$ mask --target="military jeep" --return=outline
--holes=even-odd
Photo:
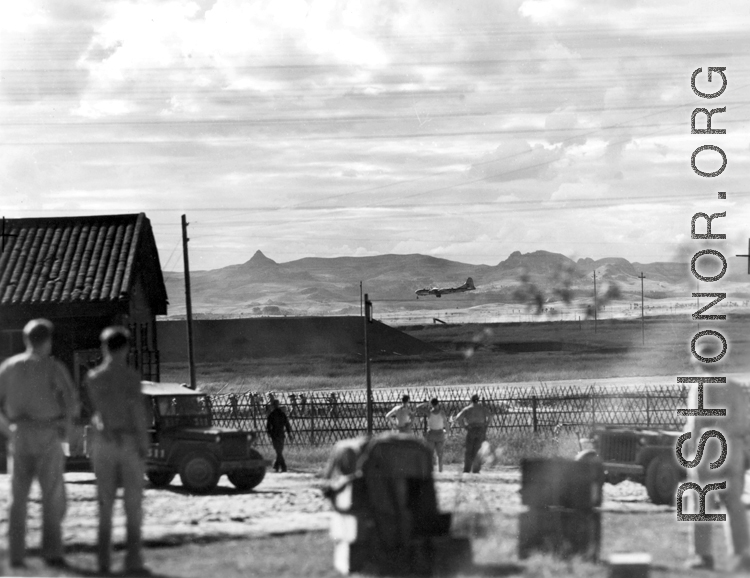
[[[649,497],[654,504],[674,504],[677,486],[686,476],[684,468],[680,467],[676,457],[676,442],[681,432],[624,427],[600,426],[593,429],[589,443],[594,447],[585,449],[579,455],[579,459],[601,459],[605,469],[605,482],[616,484],[628,479],[645,485]]]
[[[271,462],[264,459],[258,451],[252,447],[256,439],[256,433],[235,429],[214,427],[211,402],[208,396],[180,384],[141,382],[150,422],[149,427],[151,442],[147,458],[147,478],[155,487],[167,487],[178,472],[184,488],[193,493],[208,493],[215,488],[222,474],[227,474],[229,481],[239,490],[248,490],[258,485],[264,479],[266,468]]]

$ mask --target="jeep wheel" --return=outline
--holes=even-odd
[[[187,455],[180,463],[179,471],[183,486],[191,493],[202,494],[210,492],[216,487],[220,475],[219,466],[215,459],[209,454],[201,452],[196,452]]]
[[[647,466],[645,484],[649,497],[654,504],[674,504],[676,495],[676,490],[680,480],[680,476],[675,467],[666,456],[662,456],[653,458]]]
[[[160,488],[167,487],[175,477],[175,472],[159,471],[153,471],[151,472],[147,472],[146,476],[150,482],[154,487]]]
[[[228,480],[239,490],[249,490],[255,487],[261,483],[265,476],[266,470],[265,466],[261,466],[256,468],[238,470],[228,473]],[[250,449],[249,454],[249,458],[261,460],[262,458],[261,454],[255,450]]]

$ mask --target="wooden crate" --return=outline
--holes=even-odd
[[[533,458],[523,460],[521,465],[522,475],[521,498],[524,505],[535,507],[546,507],[550,506],[574,509],[587,510],[601,505],[604,473],[602,462],[578,461],[561,458]]]
[[[357,572],[387,575],[447,576],[470,567],[472,560],[471,541],[467,538],[444,536],[414,538],[407,545],[390,551],[379,548],[377,543],[371,539],[353,543],[342,541],[335,541],[334,550],[334,568],[342,574],[346,575]]]
[[[601,512],[597,510],[577,510],[553,507],[533,507],[519,516],[519,557],[523,559],[535,551],[549,553],[565,558],[579,556],[590,561],[598,561],[601,541]]]

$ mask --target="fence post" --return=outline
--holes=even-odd
[[[317,411],[315,404],[315,397],[313,393],[310,400],[310,441],[311,445],[315,446],[315,415]]]
[[[596,427],[596,394],[595,390],[592,385],[590,392],[591,407],[592,419],[592,426]]]
[[[647,390],[646,395],[646,411],[647,423],[647,427],[651,427],[650,410],[650,394]]]
[[[533,432],[537,434],[538,428],[537,409],[537,405],[538,399],[536,395],[532,395],[532,414]]]

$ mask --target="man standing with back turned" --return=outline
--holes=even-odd
[[[42,494],[43,523],[42,536],[42,555],[48,565],[55,567],[65,567],[61,527],[66,508],[66,500],[63,476],[65,458],[62,445],[79,409],[78,399],[70,374],[62,364],[51,356],[53,324],[45,319],[36,319],[27,323],[22,332],[27,351],[7,359],[0,367],[0,421],[10,422],[11,490],[8,536],[10,564],[12,568],[24,567],[27,506],[29,492],[33,479],[38,479]]]
[[[688,470],[688,481],[696,483],[703,488],[710,483],[726,482],[726,489],[708,492],[706,512],[711,513],[718,505],[723,505],[726,511],[727,521],[723,524],[727,538],[726,542],[733,557],[729,564],[730,572],[750,573],[750,535],[745,507],[742,500],[747,462],[747,439],[750,435],[750,413],[748,409],[748,400],[738,382],[728,377],[725,383],[693,383],[688,394],[687,408],[726,409],[726,416],[689,416],[684,430],[692,436],[683,445],[682,454],[686,459],[695,455],[697,444],[705,432],[713,430],[719,432],[725,437],[727,452],[721,465],[712,469],[710,465],[721,453],[719,440],[709,438],[704,455],[697,466]],[[694,569],[714,570],[714,560],[712,529],[715,522],[689,522],[692,533],[692,556],[687,565]],[[709,377],[726,376],[727,369],[722,361],[711,363],[701,363],[692,355],[691,361],[696,373]],[[697,491],[691,490],[686,493],[687,510],[696,514],[699,508]],[[698,346],[697,353],[705,358],[711,358],[719,352],[705,346]]]
[[[94,412],[92,419],[93,439],[92,460],[97,483],[99,506],[98,559],[99,571],[104,574],[110,573],[112,522],[112,513],[118,485],[124,488],[124,507],[127,523],[127,551],[125,561],[125,574],[130,575],[150,575],[143,562],[141,540],[142,506],[142,492],[145,469],[145,460],[149,446],[146,409],[141,391],[140,376],[126,364],[129,347],[129,333],[124,327],[109,327],[103,331],[100,337],[104,362],[87,374],[87,385]]]
[[[479,403],[479,396],[475,393],[471,398],[471,404],[462,409],[455,418],[454,422],[467,428],[464,467],[464,473],[479,473],[481,466],[481,461],[477,455],[482,445],[486,438],[486,430],[491,418],[491,414],[488,409]]]

